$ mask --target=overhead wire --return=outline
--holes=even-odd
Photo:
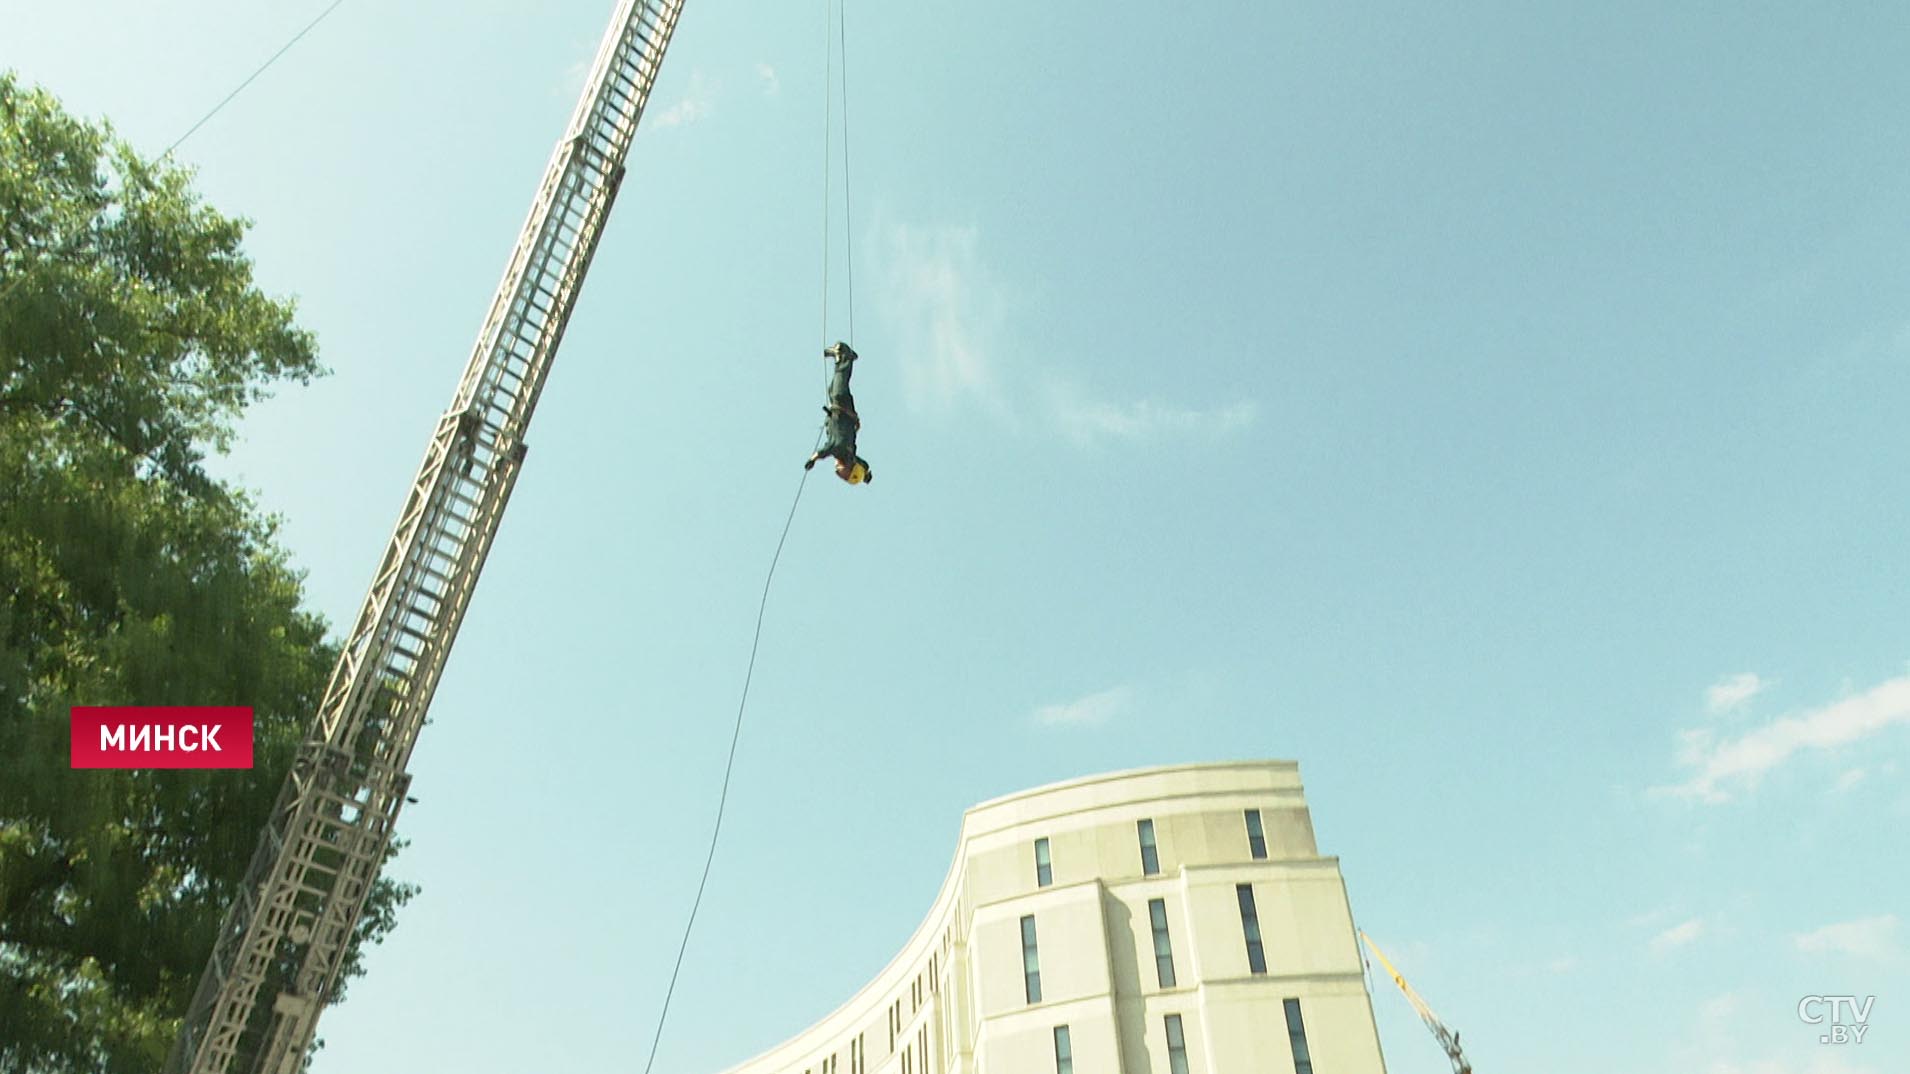
[[[335,0],[306,24],[214,106],[205,113],[161,153],[159,159],[163,160],[208,122],[342,4],[345,0]],[[23,271],[0,288],[0,299],[5,299],[25,281],[27,274]],[[63,257],[72,250],[66,250],[57,255]]]
[[[295,34],[236,87],[207,112],[163,152],[161,157],[168,156],[227,105],[345,1],[334,1]]]

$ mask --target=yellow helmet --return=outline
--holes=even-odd
[[[866,465],[858,460],[851,468],[848,478],[849,483],[856,484],[864,482],[866,479],[868,471]]]

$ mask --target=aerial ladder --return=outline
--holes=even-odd
[[[575,112],[549,163],[450,407],[439,418],[382,560],[221,929],[165,1069],[170,1074],[294,1074],[301,1070],[391,840],[409,785],[408,760],[526,454],[525,433],[624,174],[624,161],[682,7],[682,0],[619,0]]]
[[[1422,1020],[1432,1032],[1452,1064],[1454,1074],[1471,1074],[1471,1067],[1461,1050],[1458,1035],[1443,1024],[1425,1001],[1420,997],[1367,934],[1360,930],[1361,938],[1414,1008]]]

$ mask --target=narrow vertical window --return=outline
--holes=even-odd
[[[1264,860],[1267,856],[1266,844],[1260,810],[1254,809],[1245,811],[1245,816],[1251,856],[1254,860]]]
[[[1176,983],[1167,916],[1163,899],[1152,899],[1148,903],[1153,939],[1153,946],[1157,969],[1157,978],[1160,988],[1173,988]]]
[[[1041,1001],[1040,977],[1038,960],[1035,918],[1031,915],[1020,918],[1026,1002],[1033,1004]]]
[[[1287,997],[1284,1001],[1286,1021],[1295,1068],[1295,1074],[1313,1074],[1299,999]]]
[[[1052,882],[1052,872],[1049,841],[1046,837],[1035,840],[1034,849],[1037,885],[1041,887],[1049,886]]]
[[[1144,875],[1157,875],[1160,870],[1153,819],[1145,819],[1138,822],[1138,834]]]
[[[1056,1074],[1073,1074],[1070,1032],[1068,1026],[1063,1025],[1054,1027],[1054,1039]]]
[[[1165,1015],[1166,1037],[1168,1046],[1169,1066],[1170,1074],[1188,1074],[1189,1070],[1181,1016],[1177,1014]]]
[[[1265,974],[1266,964],[1252,886],[1248,884],[1241,884],[1236,887],[1247,951],[1250,971],[1255,974]]]

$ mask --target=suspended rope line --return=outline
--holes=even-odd
[[[708,880],[719,841],[750,686],[759,647],[769,591],[810,472],[804,470],[772,557],[761,595],[747,667],[723,776],[709,849],[672,971],[644,1072],[649,1074],[654,1064],[670,1005]]]
[[[847,78],[848,72],[846,41],[846,0],[838,0],[837,16],[842,72],[840,83],[841,87],[842,140],[844,200],[845,268],[847,295],[847,312],[850,341],[855,339],[853,263],[853,217],[850,198],[850,153]]]
[[[831,234],[830,229],[831,128],[834,57],[829,33],[831,9],[830,0],[824,0],[824,34],[825,74],[823,130],[823,162],[821,188],[821,276],[822,284],[819,347],[825,348],[829,345],[828,330],[830,249]],[[828,374],[825,367],[825,385]]]
[[[768,598],[778,565],[810,474],[805,468],[775,548],[761,594],[747,665],[725,766],[709,847],[669,981],[643,1074],[649,1074],[653,1069],[669,1010],[717,850],[753,673],[757,658]],[[819,320],[822,346],[828,346],[830,243],[830,181],[833,156],[831,137],[832,100],[835,87],[834,62],[829,32],[830,0],[824,0],[825,26],[824,42],[825,62],[822,191],[822,287]],[[846,50],[843,82],[845,214],[848,210],[847,171],[848,167],[846,73]],[[847,254],[850,335],[853,339],[853,286],[852,255]],[[819,431],[813,450],[820,447],[826,434]],[[846,46],[846,37],[839,39]]]
[[[162,157],[169,155],[244,90],[338,7],[342,4],[343,0],[334,1],[274,53],[224,98],[196,122],[164,151]]]

